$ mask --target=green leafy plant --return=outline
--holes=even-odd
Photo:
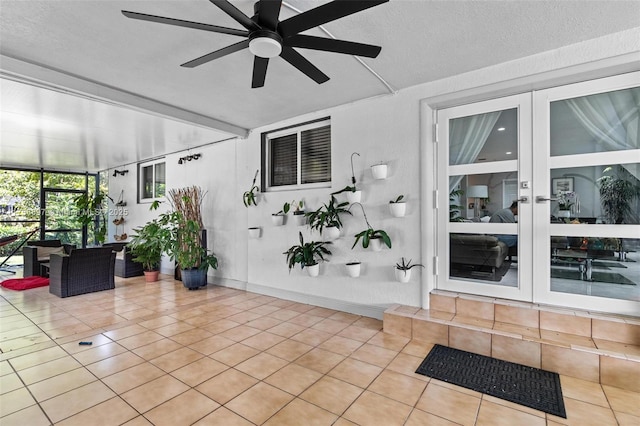
[[[105,242],[107,230],[107,212],[104,205],[108,196],[100,190],[94,194],[84,193],[76,196],[73,200],[76,210],[76,216],[79,223],[83,226],[88,226],[97,221],[97,226],[95,232],[95,239],[98,244],[101,244]]]
[[[346,192],[356,192],[357,190],[355,184],[352,186],[347,186],[340,190],[335,192],[331,193],[332,196],[340,194]]]
[[[298,201],[294,200],[291,202],[285,202],[282,209],[275,213],[273,214],[276,215],[284,215],[288,214],[291,209],[291,207],[295,207],[294,215],[295,214],[301,214],[295,212],[300,212],[304,205],[304,201]]]
[[[384,244],[389,248],[393,246],[390,238],[386,232],[382,229],[374,230],[368,221],[364,207],[359,203],[353,203],[352,205],[359,205],[362,210],[365,221],[367,225],[367,229],[355,235],[355,240],[352,249],[356,246],[362,238],[362,248],[368,248],[371,240],[374,239],[381,239]]]
[[[613,171],[612,167],[605,168],[601,177],[596,180],[599,186],[600,201],[604,215],[606,216],[608,223],[623,223],[624,219],[629,219],[633,211],[631,207],[633,201],[640,196],[640,185],[638,185],[638,179],[621,166],[619,166],[615,175],[605,174]],[[632,223],[638,219],[629,221]]]
[[[343,226],[340,216],[342,214],[352,214],[349,210],[345,208],[350,203],[346,202],[338,203],[335,197],[332,195],[329,204],[324,204],[316,210],[308,213],[306,213],[311,229],[316,230],[321,233],[325,227],[334,226],[340,230]]]
[[[410,258],[408,262],[406,262],[404,257],[401,258],[401,263],[396,263],[395,267],[399,270],[406,271],[411,269],[414,267],[425,267],[421,264],[412,264],[412,260]]]
[[[259,187],[256,185],[256,181],[259,171],[260,170],[256,170],[253,180],[251,188],[243,194],[243,203],[247,208],[251,205],[257,206],[257,200],[256,196],[255,191],[259,191]]]
[[[404,195],[400,195],[394,200],[390,200],[389,203],[391,204],[403,202],[402,200],[404,199]]]
[[[142,264],[145,271],[156,271],[159,267],[164,247],[170,236],[169,231],[158,222],[159,221],[155,219],[142,226],[134,229],[134,234],[129,244],[133,255],[133,260]]]
[[[306,266],[311,266],[316,264],[320,261],[326,261],[325,256],[331,255],[331,252],[324,246],[332,243],[328,242],[321,242],[313,241],[305,243],[301,232],[299,232],[299,238],[300,244],[292,246],[285,253],[289,271],[294,268],[296,264],[299,264],[302,270]]]
[[[449,208],[450,222],[461,222],[465,220],[459,215],[463,208],[464,207],[459,205],[455,204],[456,199],[464,195],[464,191],[460,189],[452,190],[449,194],[449,199],[450,203]]]

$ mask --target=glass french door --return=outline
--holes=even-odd
[[[65,244],[72,244],[82,248],[83,236],[83,230],[76,219],[74,207],[74,198],[86,192],[82,190],[60,189],[52,189],[44,188],[42,200],[43,227],[42,231],[45,239],[59,239]]]
[[[438,111],[438,207],[438,233],[437,237],[438,265],[437,288],[460,292],[611,312],[638,314],[640,309],[640,148],[638,140],[640,125],[640,73],[633,73],[472,104]]]
[[[446,208],[438,208],[438,288],[454,291],[520,300],[530,300],[532,296],[532,280],[531,245],[526,243],[532,239],[530,190],[531,174],[531,94],[524,94],[438,111],[438,205]]]

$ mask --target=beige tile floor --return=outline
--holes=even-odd
[[[139,278],[119,280],[115,290],[62,299],[49,295],[47,287],[21,292],[0,289],[0,425],[211,425],[481,425],[640,425],[640,394],[568,377],[561,376],[568,419],[559,418],[413,373],[433,344],[383,334],[381,321],[337,311],[216,286],[191,292],[166,276],[159,283],[147,284]],[[93,341],[91,346],[79,346],[78,341]]]

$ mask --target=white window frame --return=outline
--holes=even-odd
[[[155,196],[156,178],[155,173],[156,169],[155,165],[163,163],[165,164],[165,181],[166,179],[166,162],[165,158],[158,159],[138,164],[138,183],[139,203],[150,203],[157,200],[163,200],[165,197],[165,195],[159,196]],[[154,197],[144,198],[144,190],[143,169],[147,167],[152,167],[153,175],[153,185]],[[165,189],[166,187],[166,181],[165,183]]]
[[[264,133],[263,165],[265,188],[266,192],[286,191],[302,189],[327,188],[332,186],[332,175],[328,182],[324,182],[301,184],[301,178],[302,170],[301,133],[304,131],[326,126],[331,126],[331,121],[329,117],[321,120],[269,132]],[[269,160],[270,156],[270,140],[281,137],[291,135],[297,134],[297,184],[289,185],[271,186],[270,178],[271,172]],[[332,163],[333,146],[331,144],[330,151],[330,158]]]

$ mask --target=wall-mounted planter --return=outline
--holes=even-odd
[[[249,227],[248,230],[249,238],[256,239],[260,238],[261,230],[261,228],[259,227]]]
[[[297,226],[302,226],[306,225],[307,219],[304,213],[304,211],[299,211],[301,212],[294,212],[293,215],[294,221]]]
[[[377,252],[381,251],[383,246],[383,242],[381,238],[371,238],[370,241],[369,245],[373,251]]]
[[[411,269],[403,270],[395,268],[395,272],[396,280],[402,283],[406,283],[410,280],[411,276]]]
[[[347,270],[347,274],[351,277],[356,278],[360,276],[361,268],[361,263],[359,262],[350,262],[345,264],[345,266]]]
[[[347,199],[350,204],[357,203],[359,203],[361,200],[362,191],[358,190],[356,191],[348,191],[346,192],[347,196]]]
[[[402,202],[397,202],[393,203],[389,203],[389,208],[392,215],[392,216],[397,217],[404,217],[406,213],[406,203]]]
[[[284,223],[284,218],[285,216],[281,214],[272,214],[271,218],[272,220],[273,225],[278,226],[282,226]]]
[[[388,168],[386,164],[377,164],[372,166],[371,165],[371,170],[373,178],[376,179],[385,179],[387,178]]]
[[[328,226],[323,229],[322,233],[322,237],[324,241],[333,241],[339,238],[340,236],[340,229],[335,226]]]
[[[317,277],[319,274],[319,264],[317,263],[313,265],[309,265],[305,267],[309,276],[312,277]]]

